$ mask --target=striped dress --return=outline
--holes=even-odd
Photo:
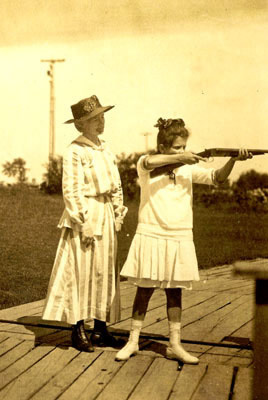
[[[104,141],[101,141],[101,146],[97,146],[85,137],[81,135],[69,145],[63,159],[63,194],[65,209],[58,226],[62,231],[51,275],[42,318],[48,320],[64,321],[71,324],[83,319],[96,319],[115,323],[120,317],[119,286],[119,272],[116,267],[116,239],[115,226],[122,223],[127,210],[123,205],[123,199],[120,178],[114,155],[107,148]],[[93,247],[87,247],[81,243],[82,232],[89,227],[93,232],[95,241]]]

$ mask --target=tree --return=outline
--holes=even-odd
[[[268,174],[264,173],[259,173],[254,170],[251,170],[241,174],[237,181],[233,183],[233,189],[243,191],[252,190],[260,188],[262,189],[264,188],[268,188]]]
[[[44,175],[44,177],[45,181],[41,184],[41,189],[45,191],[46,193],[51,194],[61,194],[62,192],[62,182],[63,164],[63,160],[62,156],[57,156],[59,157],[50,157],[49,162],[46,166],[47,171]]]
[[[124,195],[130,200],[135,198],[139,192],[137,169],[136,170],[138,160],[143,153],[133,153],[127,156],[123,152],[117,158],[118,160],[117,164],[121,179],[122,183],[122,187]]]
[[[2,172],[9,177],[14,177],[17,179],[18,183],[26,183],[27,180],[26,173],[28,169],[25,167],[26,163],[26,161],[21,158],[16,158],[11,162],[7,162],[1,166],[3,166],[3,168]]]

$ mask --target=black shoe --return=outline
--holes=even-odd
[[[117,339],[110,333],[108,331],[100,332],[93,331],[90,338],[93,345],[100,347],[108,347],[121,348],[125,343],[125,341],[121,339]]]
[[[94,348],[91,341],[87,336],[83,325],[76,324],[73,328],[72,335],[71,334],[72,346],[75,348],[80,351],[87,352],[94,352]]]

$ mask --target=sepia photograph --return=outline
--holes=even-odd
[[[263,0],[1,0],[0,53],[1,122],[0,149],[0,398],[8,400],[92,400],[116,399],[125,400],[268,400],[268,191],[268,2]]]

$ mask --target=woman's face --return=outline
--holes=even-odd
[[[163,146],[162,149],[161,153],[166,154],[175,154],[184,153],[186,147],[187,139],[187,138],[179,136],[175,137],[171,146],[172,147],[167,148],[162,145]]]
[[[104,119],[104,113],[101,113],[88,120],[84,121],[84,127],[83,125],[84,130],[82,130],[86,133],[89,133],[96,136],[103,133],[104,131],[105,120]]]

